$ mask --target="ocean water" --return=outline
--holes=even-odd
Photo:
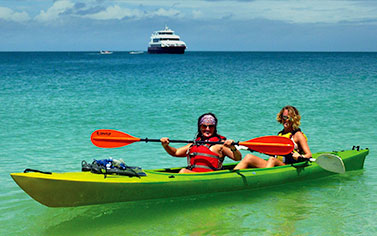
[[[116,52],[111,55],[101,55],[95,52],[0,52],[0,115],[2,131],[0,135],[0,235],[191,235],[377,235],[375,223],[377,215],[377,53],[287,52],[188,52],[183,55],[131,55],[126,52]],[[235,140],[244,141],[260,136],[276,134],[282,127],[274,120],[280,109],[287,104],[296,106],[302,114],[302,129],[308,137],[311,152],[351,149],[354,144],[370,150],[364,169],[326,178],[258,190],[148,201],[120,203],[72,208],[48,208],[33,200],[14,183],[9,174],[29,168],[57,172],[80,171],[82,159],[88,161],[110,157],[123,159],[127,164],[140,166],[145,169],[182,166],[186,164],[186,159],[170,157],[158,143],[134,143],[123,148],[103,149],[95,147],[89,140],[93,130],[106,128],[120,130],[136,137],[183,139],[192,139],[196,132],[196,120],[204,112],[214,112],[219,120],[218,133]]]

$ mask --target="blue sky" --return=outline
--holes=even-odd
[[[88,1],[60,0],[56,1],[0,0],[0,51],[83,51],[112,50],[117,51],[146,50],[151,32],[162,28],[166,25],[175,30],[191,51],[377,51],[377,0],[338,0],[334,1],[318,0],[271,0],[267,1],[255,0],[187,0],[183,1],[171,0],[135,0],[115,1],[93,0]]]

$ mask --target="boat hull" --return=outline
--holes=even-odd
[[[325,170],[314,163],[298,163],[293,166],[289,165],[271,168],[255,169],[257,168],[234,171],[230,169],[235,165],[226,165],[229,169],[219,171],[191,174],[181,174],[175,173],[179,168],[172,169],[150,170],[145,170],[147,176],[142,178],[114,175],[104,175],[87,172],[57,173],[47,174],[34,172],[26,173],[12,173],[11,175],[15,182],[28,194],[34,199],[44,205],[51,207],[73,207],[78,206],[119,202],[176,197],[219,192],[227,192],[248,189],[254,189],[283,184],[295,181],[309,180],[336,174]],[[365,158],[369,152],[367,148],[366,150],[351,150],[332,153],[341,157],[345,165],[346,171],[351,171],[363,168]],[[321,153],[313,154],[314,158]]]
[[[172,46],[170,47],[148,47],[148,53],[151,54],[184,54],[186,47],[184,46]]]

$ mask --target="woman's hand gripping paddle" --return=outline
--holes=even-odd
[[[249,141],[239,142],[235,143],[235,145],[240,145],[245,146],[254,151],[262,153],[269,155],[285,155],[292,152],[294,147],[293,141],[288,138],[277,136],[266,136],[247,140]],[[91,138],[92,143],[98,147],[105,148],[113,148],[125,146],[135,142],[145,141],[146,142],[160,142],[160,139],[141,139],[130,135],[123,132],[114,130],[106,129],[100,129],[102,130],[97,130],[92,133]],[[200,143],[219,144],[223,144],[223,142],[208,142],[185,140],[168,140],[172,143]]]

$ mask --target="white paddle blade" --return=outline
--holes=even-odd
[[[344,164],[341,158],[340,157],[333,154],[327,153],[323,153],[325,154],[322,154],[314,160],[320,167],[328,171],[338,173],[345,173],[345,169]]]

